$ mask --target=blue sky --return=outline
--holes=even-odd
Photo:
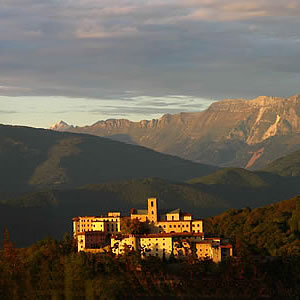
[[[214,100],[226,98],[253,98],[260,95],[281,96],[287,97],[300,92],[300,0],[251,0],[247,1],[227,0],[74,0],[2,0],[0,7],[0,123],[47,127],[52,123],[63,119],[75,125],[90,124],[102,119],[123,117],[135,120],[156,118],[165,113],[202,110]]]

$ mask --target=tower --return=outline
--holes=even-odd
[[[148,198],[148,218],[150,222],[152,222],[157,223],[158,219],[157,221],[157,199],[155,198]]]

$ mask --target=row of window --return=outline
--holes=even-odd
[[[194,226],[195,228],[196,224],[192,224],[193,228]],[[200,227],[200,224],[197,224],[197,228],[198,227]]]
[[[154,251],[159,252],[157,251],[162,250],[164,253],[166,249],[164,248],[160,249],[156,248],[154,249],[148,249],[147,251],[151,252]]]
[[[111,229],[111,231],[114,231],[114,224],[111,224]],[[109,224],[107,224],[107,229],[109,232],[110,226],[109,227],[110,224]],[[118,231],[118,224],[116,224],[116,231]],[[78,230],[80,230],[80,226],[78,224]],[[81,226],[84,227],[85,230],[85,224]],[[87,227],[89,227],[89,224],[87,224]],[[101,224],[101,229],[103,227]],[[95,225],[92,226],[95,227]]]
[[[176,229],[176,226],[179,228],[181,227],[184,228],[184,224],[178,224],[178,225],[169,225],[169,228],[172,228],[172,227],[173,226],[174,229],[175,227]],[[189,225],[187,223],[185,227],[187,227],[188,229]],[[163,225],[163,228],[166,228],[166,225]],[[160,226],[159,224],[159,228],[162,228],[161,224]]]
[[[118,219],[105,219],[101,221],[110,222],[115,222],[113,221],[118,222]],[[94,219],[85,219],[87,220],[83,219],[79,221],[82,222],[94,222]]]

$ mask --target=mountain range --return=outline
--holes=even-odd
[[[0,228],[7,226],[18,245],[27,245],[48,235],[60,238],[65,231],[71,230],[71,218],[77,215],[90,214],[101,214],[110,209],[119,209],[126,214],[131,207],[143,208],[148,196],[160,197],[161,208],[175,208],[179,207],[200,217],[211,216],[230,208],[257,207],[292,197],[300,194],[300,150],[277,160],[257,171],[251,171],[240,168],[218,168],[213,166],[201,164],[164,154],[139,146],[90,135],[14,126],[0,125]]]
[[[160,152],[178,156],[192,161],[224,167],[240,167],[250,169],[259,169],[271,161],[300,149],[300,94],[287,98],[261,96],[252,100],[240,99],[227,99],[214,103],[206,110],[199,112],[183,113],[171,115],[167,114],[157,119],[134,122],[124,119],[112,119],[97,122],[93,125],[81,127],[70,125],[62,121],[50,127],[54,130],[82,133],[106,137],[124,142],[143,146]]]

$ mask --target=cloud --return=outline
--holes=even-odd
[[[6,110],[0,110],[0,114],[14,114],[18,112],[16,111],[10,110],[12,111]]]
[[[127,90],[135,91],[130,97],[145,95],[154,97],[179,94],[205,98],[254,97],[263,94],[287,95],[298,92],[300,40],[300,2],[296,0],[252,0],[248,1],[228,0],[97,0],[2,0],[0,16],[0,86],[0,94],[18,96],[59,96],[93,98],[123,99],[128,96]],[[168,104],[162,101],[152,104],[161,107]]]

